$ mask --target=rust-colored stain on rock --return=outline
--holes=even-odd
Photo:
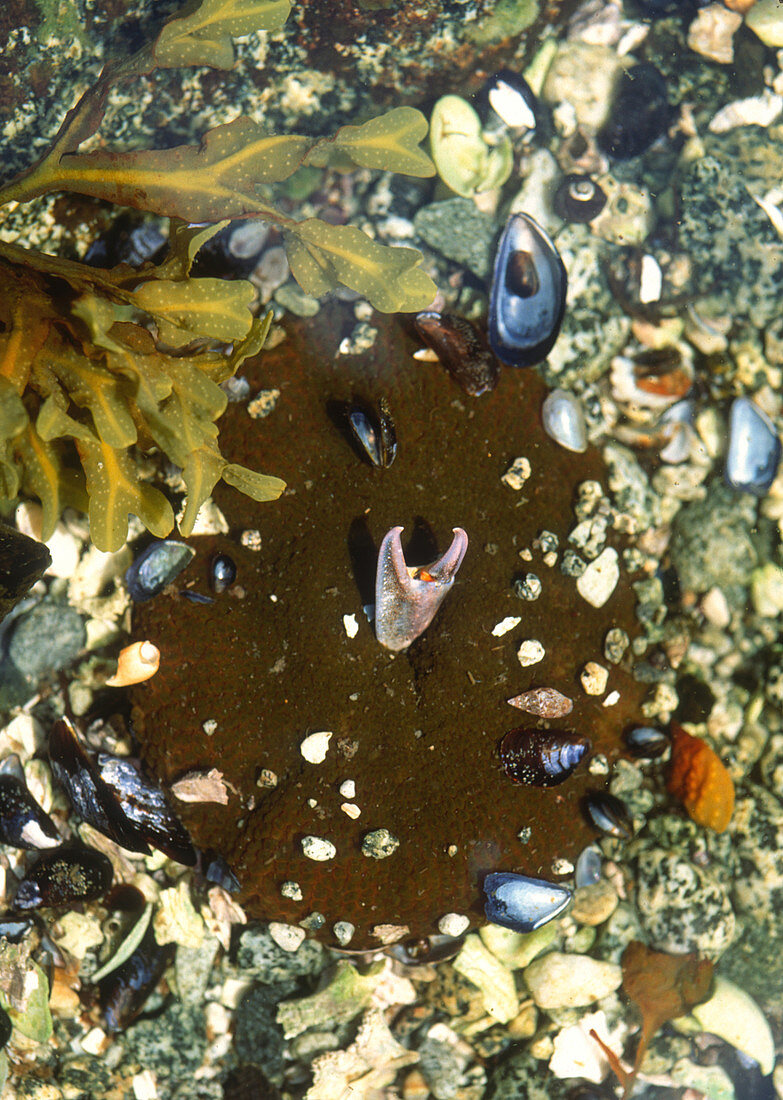
[[[610,666],[603,658],[603,638],[613,625],[633,630],[632,598],[625,578],[601,610],[589,606],[560,568],[580,481],[603,476],[599,456],[568,454],[545,437],[539,419],[545,388],[533,372],[504,368],[497,390],[476,400],[463,394],[440,366],[411,359],[417,345],[398,319],[375,317],[380,334],[372,351],[358,356],[336,354],[353,321],[351,308],[335,303],[311,321],[293,326],[284,344],[262,355],[246,373],[255,389],[280,389],[276,408],[265,420],[251,420],[245,405],[231,406],[221,422],[221,447],[229,459],[283,477],[289,488],[277,503],[258,505],[222,488],[215,496],[230,525],[230,535],[192,539],[198,554],[170,592],[136,608],[133,636],[152,640],[162,652],[159,674],[134,690],[135,718],[147,762],[168,782],[194,769],[219,768],[236,791],[226,806],[189,804],[182,812],[197,844],[221,851],[242,882],[241,899],[250,915],[295,923],[316,912],[326,918],[319,937],[334,944],[334,922],[356,925],[350,948],[378,946],[388,924],[429,935],[446,912],[468,913],[474,925],[483,922],[482,876],[497,869],[553,879],[553,859],[574,857],[595,834],[579,812],[580,797],[603,784],[583,763],[571,779],[553,790],[516,785],[502,772],[497,743],[520,719],[505,700],[532,687],[552,686],[575,701],[565,720],[530,719],[532,725],[568,728],[591,739],[593,754],[617,755],[621,731],[636,715],[642,692],[625,667]],[[377,547],[390,527],[400,524],[408,565],[429,563],[447,548],[455,525],[465,528],[471,543],[455,583],[430,628],[405,652],[393,656],[378,643],[362,606],[372,602]],[[376,403],[386,397],[396,424],[399,450],[391,468],[375,468],[360,459],[339,427],[340,402]],[[181,596],[183,587],[208,595],[209,562],[217,551],[231,554],[238,566],[237,583],[207,606]],[[604,708],[602,696],[586,696],[578,676],[589,659],[609,666],[607,692],[619,691],[619,703]],[[362,854],[363,837],[385,828],[401,843],[381,861]],[[304,737],[321,729],[333,734],[323,763],[307,763],[299,749]],[[527,456],[533,472],[518,492],[500,481],[513,459]],[[542,581],[541,598],[529,603],[513,593],[512,580],[531,571]],[[318,863],[302,854],[306,835],[326,839],[337,849],[333,859]],[[541,663],[523,669],[515,653],[525,639],[539,639],[546,651]],[[533,541],[546,529],[561,540],[557,565],[548,566]],[[519,626],[497,638],[491,630],[506,616],[521,616]],[[262,539],[257,552],[240,545],[242,531],[256,528]],[[302,901],[282,896],[281,886],[298,882]],[[343,616],[354,615],[359,629],[352,639],[343,625]],[[346,779],[355,781],[354,799],[339,792]],[[263,770],[277,776],[276,787],[263,786]],[[340,808],[347,801],[360,807],[358,818]]]

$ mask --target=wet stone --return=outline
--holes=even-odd
[[[277,1009],[280,1002],[290,996],[292,991],[289,982],[281,985],[271,984],[253,988],[242,999],[237,1007],[234,1031],[234,1048],[240,1060],[262,1065],[267,1076],[278,1085],[282,1081],[283,1061],[283,1032],[276,1020]]]
[[[683,507],[675,517],[670,551],[682,588],[699,592],[718,586],[729,596],[732,586],[747,586],[759,559],[756,526],[756,502],[748,495],[739,496],[723,485],[717,483],[710,487],[704,500],[691,502]]]
[[[47,602],[40,604],[25,614],[15,623],[8,647],[8,656],[17,670],[31,682],[35,682],[47,674],[63,668],[75,659],[85,645],[86,635],[84,624],[79,614],[70,605]]]
[[[123,1036],[127,1059],[136,1059],[144,1068],[152,1071],[157,1078],[159,1093],[178,1098],[193,1094],[180,1087],[186,1082],[191,1088],[197,1070],[203,1061],[206,1041],[203,1007],[187,1006],[173,1000],[168,1002],[162,1013],[155,1013],[154,1018],[138,1020]]]
[[[255,977],[267,982],[277,983],[319,973],[323,966],[323,948],[316,941],[307,940],[294,955],[282,950],[274,941],[264,925],[251,923],[242,930],[239,936],[236,959],[237,967],[249,977]]]
[[[489,274],[491,263],[491,252],[496,232],[493,219],[479,211],[473,201],[465,198],[455,198],[425,206],[414,216],[414,227],[422,240],[436,251],[470,270],[478,277],[483,279]]]
[[[699,951],[713,959],[719,958],[730,946],[735,935],[735,918],[728,891],[728,885],[719,866],[711,872],[700,867],[675,852],[654,848],[641,854],[637,861],[637,884],[636,903],[640,919],[651,946],[658,950],[676,953]]]

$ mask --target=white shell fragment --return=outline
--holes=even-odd
[[[306,938],[306,934],[305,930],[297,926],[279,922],[270,922],[268,927],[270,936],[277,945],[281,949],[290,953],[296,952]]]
[[[467,930],[470,924],[470,919],[464,914],[450,912],[441,917],[438,922],[438,929],[441,934],[454,937],[459,937]]]
[[[542,422],[546,434],[563,448],[575,453],[582,453],[586,451],[588,443],[584,416],[581,404],[573,394],[565,390],[555,388],[545,399],[542,409]]]
[[[224,805],[228,803],[227,787],[222,774],[218,769],[213,768],[208,771],[196,771],[188,773],[170,787],[173,795],[180,801],[195,803],[216,803]]]
[[[661,269],[655,257],[649,254],[643,254],[641,261],[639,296],[640,304],[649,304],[660,300],[662,291],[663,279]]]
[[[333,931],[338,944],[343,947],[347,946],[350,942],[355,932],[355,927],[352,923],[345,921],[338,921],[333,926]]]
[[[743,990],[727,979],[717,975],[712,997],[692,1010],[691,1016],[678,1018],[673,1024],[685,1032],[706,1031],[718,1036],[758,1062],[762,1074],[766,1075],[772,1072],[775,1059],[774,1040],[767,1020],[756,1002]]]
[[[541,687],[530,690],[508,699],[508,704],[526,712],[540,717],[551,718],[565,717],[573,710],[573,701],[554,688],[546,687]]]
[[[302,838],[301,843],[304,855],[311,860],[318,862],[323,862],[331,860],[336,856],[337,852],[335,845],[327,839],[312,835],[308,835]]]
[[[734,101],[721,108],[709,123],[709,132],[721,134],[742,126],[756,125],[765,128],[771,125],[783,111],[783,97],[768,91],[761,95]]]
[[[453,963],[454,969],[479,988],[482,994],[486,1011],[494,1019],[502,1023],[506,1023],[514,1018],[520,1009],[513,974],[484,946],[476,933],[470,933]]]
[[[359,627],[355,614],[347,614],[343,616],[343,624],[346,634],[349,639],[353,639],[357,635]]]
[[[538,663],[545,657],[545,649],[541,642],[536,639],[529,639],[522,642],[517,651],[517,657],[519,662],[522,667],[528,667]]]
[[[612,594],[619,580],[619,560],[617,552],[613,547],[606,547],[597,558],[588,565],[584,572],[576,581],[576,586],[579,593],[590,605],[596,608],[603,607]]]
[[[316,731],[305,738],[300,744],[300,751],[303,758],[308,762],[312,764],[319,764],[323,762],[326,757],[328,750],[330,741],[333,735],[332,731]]]
[[[340,807],[341,811],[345,813],[350,819],[357,820],[361,813],[361,808],[354,803],[348,802],[343,802]]]
[[[508,616],[503,619],[494,626],[491,632],[493,637],[501,637],[515,628],[522,621],[520,616]]]
[[[608,671],[605,667],[594,661],[591,661],[586,663],[580,674],[580,681],[586,694],[595,696],[603,694],[606,689],[608,681]]]
[[[122,649],[118,657],[117,673],[106,681],[106,686],[115,687],[124,687],[143,682],[153,676],[158,669],[160,661],[160,651],[151,641],[143,640],[132,644]]]

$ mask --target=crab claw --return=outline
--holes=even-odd
[[[378,641],[387,648],[396,652],[405,649],[428,627],[453,583],[466,551],[468,543],[466,532],[460,528],[453,528],[454,537],[447,551],[430,566],[413,569],[406,567],[400,537],[403,527],[396,526],[387,533],[380,546],[376,576],[375,630]]]

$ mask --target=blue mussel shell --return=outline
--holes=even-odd
[[[529,215],[522,213],[510,217],[500,238],[495,260],[490,298],[489,321],[489,340],[493,351],[502,362],[515,366],[533,366],[544,360],[557,339],[565,310],[567,287],[567,273],[558,252],[547,234]]]

